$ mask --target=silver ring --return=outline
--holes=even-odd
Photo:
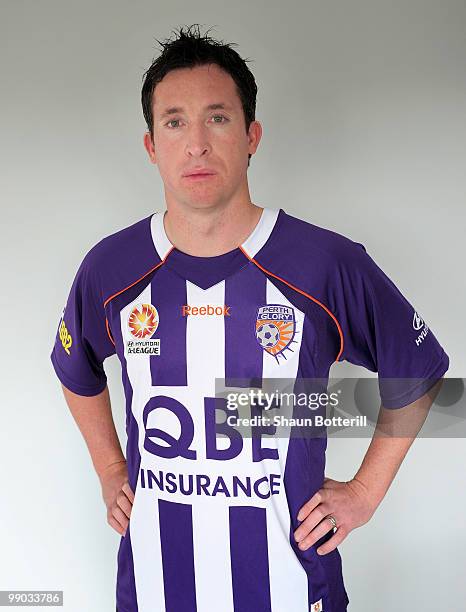
[[[337,528],[337,523],[335,518],[331,515],[327,516],[327,517],[330,521],[332,525],[332,529],[335,531]]]

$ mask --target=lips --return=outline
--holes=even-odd
[[[194,169],[187,172],[183,175],[184,177],[189,178],[191,177],[196,178],[194,177],[211,176],[215,174],[216,173],[212,170],[203,168],[201,169]]]

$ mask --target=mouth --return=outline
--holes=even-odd
[[[213,172],[204,170],[203,171],[195,172],[183,175],[183,178],[187,179],[196,180],[208,179],[208,178],[213,176],[217,173]]]
[[[183,173],[183,178],[198,179],[208,178],[209,176],[213,176],[216,174],[215,170],[211,170],[210,168],[203,168],[201,165],[196,168],[191,169],[193,170],[188,170],[184,175]]]

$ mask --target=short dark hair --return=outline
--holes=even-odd
[[[180,68],[192,67],[215,63],[233,78],[242,105],[247,132],[251,123],[255,119],[257,88],[254,76],[245,63],[251,60],[241,58],[237,52],[231,48],[237,43],[226,43],[214,39],[209,36],[207,31],[204,36],[200,34],[199,23],[175,31],[175,38],[162,41],[156,39],[162,48],[162,52],[152,63],[143,76],[143,84],[141,94],[141,100],[143,112],[151,138],[153,138],[153,120],[152,107],[153,93],[156,86],[169,71]],[[248,153],[248,166],[252,155]]]

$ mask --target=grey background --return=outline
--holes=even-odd
[[[1,208],[2,314],[0,462],[2,469],[0,520],[0,589],[63,589],[66,612],[85,610],[113,611],[118,534],[107,524],[105,508],[87,449],[69,413],[49,359],[57,325],[75,272],[86,251],[99,239],[164,207],[161,179],[142,146],[144,123],[140,106],[141,78],[159,47],[154,43],[182,24],[198,23],[215,27],[211,35],[238,44],[237,51],[249,59],[259,87],[257,115],[264,128],[263,139],[248,171],[253,202],[277,208],[359,240],[429,324],[452,360],[448,376],[465,376],[464,335],[464,261],[466,125],[466,7],[464,1],[237,2],[233,3],[199,2],[75,2],[2,0],[0,21],[1,103]],[[391,489],[370,523],[352,532],[340,547],[351,612],[459,610],[465,602],[466,530],[464,518],[466,454],[464,440],[420,439],[414,443]],[[329,440],[327,476],[343,480],[351,478],[359,466],[369,440]],[[114,356],[106,364],[115,418],[124,445],[124,408],[118,359]],[[330,375],[373,375],[365,370],[339,364]]]

